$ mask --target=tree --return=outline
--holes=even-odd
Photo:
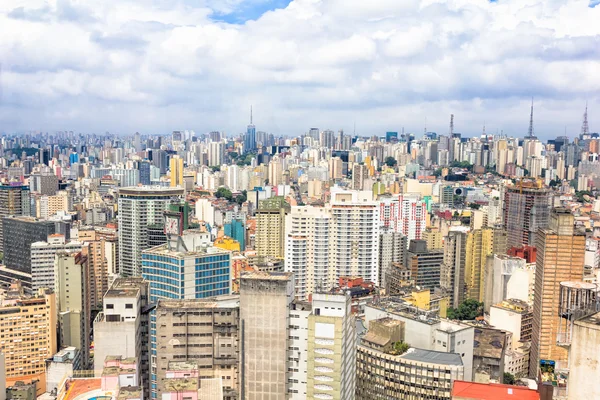
[[[471,203],[470,202],[469,207],[474,210],[479,210],[481,207],[481,205],[476,203]]]
[[[229,201],[231,201],[233,197],[232,192],[228,189],[224,187],[221,187],[216,191],[215,196],[215,197],[220,198],[224,198],[228,200]]]
[[[506,371],[503,375],[503,384],[512,385],[514,384],[516,380],[515,378],[516,377],[511,374],[507,372]]]
[[[449,319],[460,320],[473,320],[478,317],[483,315],[483,304],[473,299],[467,299],[456,308],[449,308],[447,312],[447,316]]]
[[[450,167],[457,168],[462,168],[471,171],[473,167],[473,165],[467,161],[460,161],[462,162],[457,161],[453,161],[450,165]]]
[[[397,161],[394,157],[388,156],[387,158],[386,156],[384,163],[389,167],[393,167],[397,165]]]
[[[247,192],[245,189],[242,193],[237,196],[236,196],[235,200],[237,204],[242,205],[246,200],[247,202]]]
[[[221,167],[219,166],[212,166],[210,167],[213,172],[217,172],[221,170]]]
[[[442,175],[442,168],[437,168],[437,169],[433,171],[432,175],[436,177],[438,177]]]
[[[393,349],[389,352],[393,355],[400,355],[405,353],[410,349],[410,345],[402,341],[398,341],[400,342],[394,342],[392,348]]]

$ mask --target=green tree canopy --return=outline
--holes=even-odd
[[[449,319],[462,320],[473,320],[478,317],[483,315],[483,304],[473,299],[467,299],[456,308],[449,308],[447,312],[447,316]]]
[[[234,198],[233,197],[232,192],[228,189],[224,187],[220,187],[215,193],[215,197],[220,198],[224,198],[230,201]]]
[[[516,381],[515,376],[507,372],[506,371],[503,375],[503,384],[513,385],[515,382]]]
[[[393,167],[397,165],[397,161],[394,157],[388,156],[387,158],[386,156],[384,163],[389,167]]]

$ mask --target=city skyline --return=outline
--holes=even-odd
[[[0,132],[73,130],[87,133],[108,131],[124,135],[137,131],[154,134],[185,128],[201,132],[220,130],[231,136],[245,131],[249,105],[253,103],[256,129],[288,137],[302,134],[309,126],[348,132],[366,136],[391,131],[447,133],[450,113],[456,115],[455,130],[471,137],[486,131],[520,137],[527,133],[530,98],[535,97],[535,133],[544,139],[564,134],[572,138],[580,132],[583,111],[587,100],[594,132],[594,110],[598,110],[600,82],[594,73],[599,63],[598,43],[600,8],[587,0],[551,1],[469,1],[439,4],[422,1],[398,2],[384,1],[368,6],[358,1],[270,1],[255,0],[155,2],[151,7],[132,0],[77,3],[68,0],[53,2],[10,0],[0,5],[0,26],[4,26],[0,105]]]

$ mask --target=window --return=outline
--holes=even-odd
[[[106,308],[109,309],[114,309],[114,304],[106,304]]]
[[[133,309],[133,304],[131,303],[129,303],[125,305],[125,308],[128,309]]]

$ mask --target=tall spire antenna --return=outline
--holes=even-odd
[[[585,109],[583,122],[582,129],[582,135],[588,135],[589,133],[588,114],[588,104],[586,100],[586,105]]]
[[[482,131],[483,136],[486,136],[486,127],[485,122],[484,120],[483,129],[483,133]]]
[[[251,126],[253,123],[253,109],[251,104],[250,123]]]
[[[533,129],[533,98],[532,96],[531,108],[530,117],[530,121],[528,133],[528,137],[533,137],[534,130]]]
[[[454,114],[451,114],[450,119],[450,127],[449,131],[450,137],[452,137],[454,132]]]

